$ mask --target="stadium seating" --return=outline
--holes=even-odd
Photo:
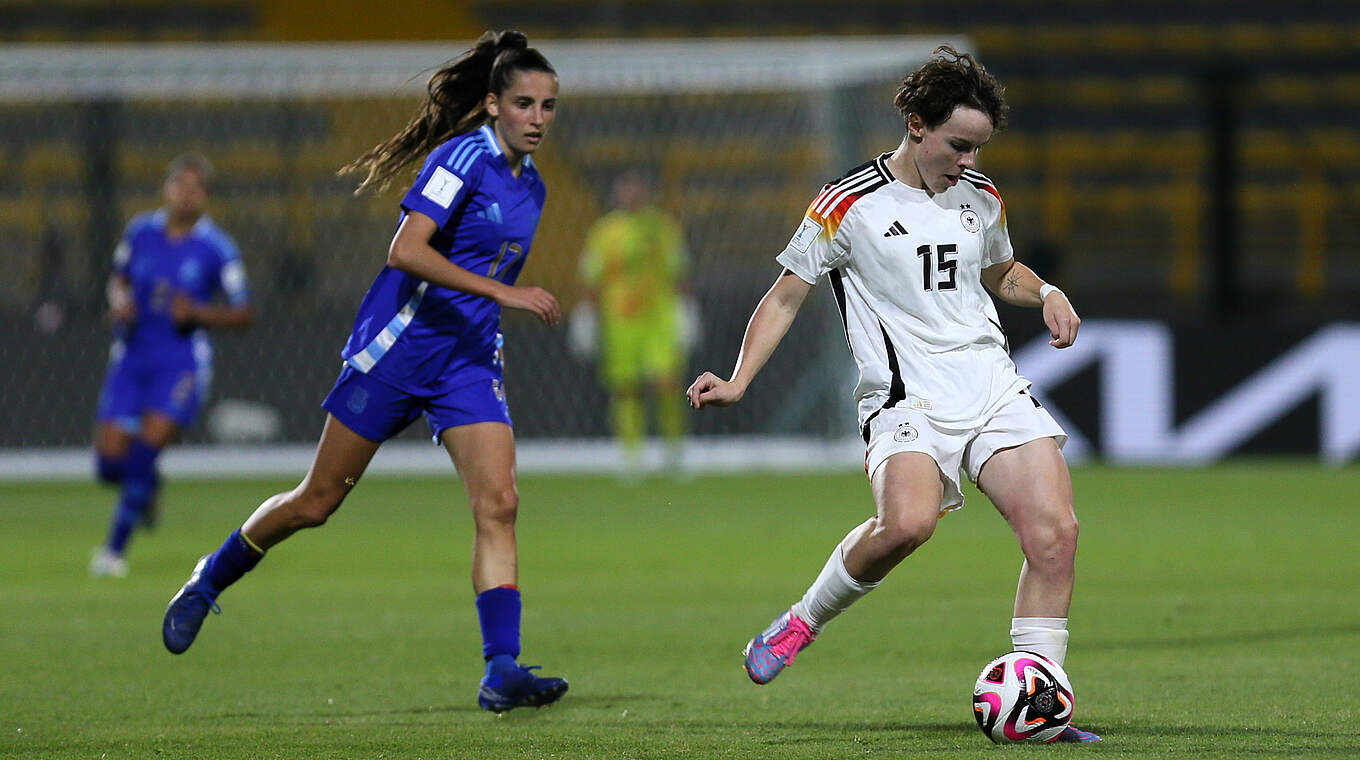
[[[990,67],[1006,81],[1014,110],[1010,132],[987,149],[983,170],[995,174],[1007,198],[1017,244],[1054,246],[1064,253],[1065,276],[1092,286],[1187,295],[1202,285],[1193,266],[1204,236],[1202,216],[1179,205],[1204,200],[1204,75],[1208,61],[1234,60],[1245,76],[1241,173],[1248,212],[1265,193],[1344,183],[1360,171],[1352,128],[1360,117],[1360,22],[1310,7],[1282,9],[1263,2],[1087,3],[963,2],[936,9],[925,19],[906,18],[897,3],[869,2],[834,8],[810,0],[743,4],[739,10],[718,2],[597,3],[580,0],[469,2],[487,27],[518,26],[535,38],[816,33],[968,33]],[[596,194],[622,165],[643,165],[656,173],[664,200],[685,207],[687,225],[697,231],[751,229],[733,220],[758,215],[783,219],[804,202],[810,186],[845,167],[812,124],[794,122],[778,141],[752,145],[761,123],[779,119],[780,97],[772,94],[727,128],[695,144],[689,124],[702,98],[628,97],[561,132],[569,149],[559,154]],[[175,150],[173,136],[188,134],[220,164],[220,193],[247,206],[282,186],[337,189],[334,169],[355,153],[352,127],[333,105],[228,106],[167,116],[163,106],[139,105],[125,117],[127,146],[117,158],[125,188],[144,187]],[[136,2],[120,17],[95,3],[70,0],[53,4],[6,3],[10,39],[30,39],[53,27],[68,39],[161,39],[190,29],[200,39],[263,37],[257,4],[223,0],[182,3]],[[1299,266],[1352,283],[1360,266],[1325,255],[1339,235],[1354,235],[1353,224],[1304,219],[1314,206],[1300,200],[1294,216],[1251,214],[1250,226],[1275,225],[1243,235],[1249,285],[1274,288],[1282,243]],[[83,193],[81,158],[59,144],[12,139],[6,157],[27,190],[65,198]],[[8,222],[33,235],[43,222],[21,209],[6,212]],[[741,185],[707,183],[701,168],[719,163]],[[1354,199],[1342,194],[1328,206],[1354,216]],[[890,146],[897,136],[883,132],[864,151]],[[53,136],[80,139],[68,122]],[[743,240],[741,248],[774,246],[772,241]],[[38,114],[38,123],[61,121],[57,116]],[[1110,239],[1111,228],[1130,233]],[[773,24],[745,25],[757,17]]]
[[[229,40],[249,36],[258,25],[255,3],[244,0],[135,0],[112,3],[95,0],[45,0],[41,1],[5,0],[0,5],[0,42],[151,42]]]

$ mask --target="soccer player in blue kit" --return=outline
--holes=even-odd
[[[220,593],[256,565],[265,552],[300,529],[322,525],[354,487],[380,445],[424,414],[435,439],[446,447],[468,494],[475,522],[472,579],[483,639],[484,674],[477,694],[480,706],[494,712],[553,703],[568,690],[565,679],[534,676],[529,666],[519,666],[521,602],[517,578],[515,447],[502,377],[501,309],[525,309],[550,326],[561,318],[557,300],[542,288],[514,285],[532,244],[546,190],[531,157],[554,119],[558,85],[554,69],[517,31],[484,33],[473,48],[432,74],[421,110],[402,131],[344,168],[366,174],[358,190],[385,186],[398,170],[428,152],[422,169],[401,202],[402,212],[384,266],[364,298],[343,353],[344,368],[322,406],[329,411],[311,469],[295,489],[269,498],[215,552],[202,558],[164,613],[163,641],[173,654],[188,649]]]
[[[121,492],[105,544],[96,550],[89,567],[91,575],[121,577],[127,574],[126,547],[139,522],[149,524],[159,485],[157,462],[160,451],[194,420],[207,394],[212,372],[212,351],[205,327],[245,328],[251,323],[252,313],[243,265],[235,242],[204,213],[212,171],[209,161],[197,154],[183,154],[170,163],[162,189],[164,207],[131,219],[114,254],[114,271],[108,283],[109,312],[116,329],[108,370],[98,403],[95,440],[97,477],[103,482],[119,485]]]

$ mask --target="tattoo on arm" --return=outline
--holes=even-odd
[[[1003,288],[1008,296],[1014,297],[1019,283],[1020,276],[1017,272],[1008,276],[1003,287]]]

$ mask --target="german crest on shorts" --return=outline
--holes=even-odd
[[[892,438],[897,442],[904,443],[915,441],[919,435],[918,431],[908,422],[904,422],[899,424]]]

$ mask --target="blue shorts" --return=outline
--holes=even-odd
[[[101,422],[111,421],[130,433],[136,433],[140,428],[142,415],[150,410],[171,417],[181,429],[187,428],[198,414],[207,391],[207,375],[194,366],[149,367],[125,355],[111,363],[100,394],[96,419]]]
[[[434,396],[416,396],[396,388],[346,365],[321,406],[357,434],[371,441],[380,443],[397,435],[424,412],[435,444],[445,429],[482,422],[499,422],[512,425],[502,381],[497,378],[483,378],[455,388],[446,394]]]

